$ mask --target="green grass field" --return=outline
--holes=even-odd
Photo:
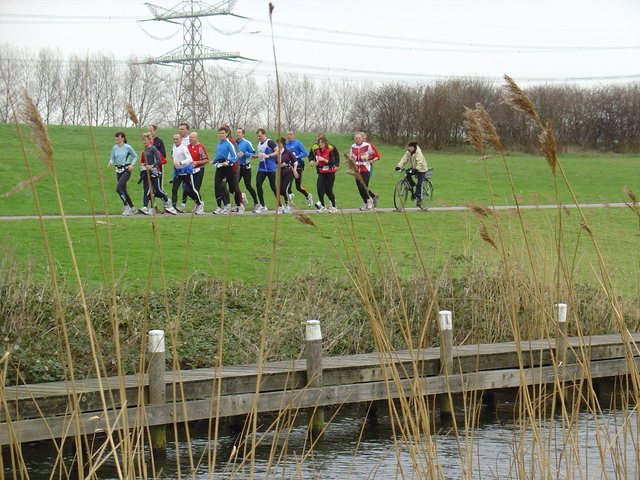
[[[115,191],[115,172],[107,166],[116,128],[71,126],[49,126],[49,133],[55,154],[56,170],[62,194],[65,214],[91,214],[91,198],[97,213],[105,213],[101,184],[105,189],[106,205],[111,213],[120,213],[122,205]],[[624,185],[638,192],[637,155],[589,155],[569,154],[560,158],[579,201],[586,203],[619,202],[628,200],[621,189]],[[489,200],[483,162],[472,162],[479,156],[469,149],[469,154],[426,154],[427,161],[434,169],[434,206],[462,205],[473,202],[488,204]],[[544,157],[511,155],[507,157],[517,193],[525,203],[555,203],[553,178]],[[0,137],[5,141],[3,160],[0,164],[1,194],[28,179],[22,152],[15,125],[0,123]],[[398,148],[377,145],[383,159],[376,163],[370,186],[373,191],[381,194],[379,207],[393,207],[393,186],[401,176],[393,170],[404,152]],[[486,161],[497,204],[513,204],[512,196],[502,159],[498,157]],[[342,208],[358,208],[361,203],[354,181],[343,166],[337,174],[335,190],[338,206]],[[32,215],[36,213],[31,189],[10,197],[0,197],[0,206],[4,215]],[[43,215],[60,214],[53,190],[52,179],[46,176],[37,186]],[[212,211],[214,203],[213,182],[213,168],[206,173],[202,195],[208,211]],[[201,142],[213,157],[218,134],[212,131],[199,132]],[[329,141],[335,144],[340,151],[347,151],[352,142],[351,135],[329,135]],[[135,174],[129,184],[129,191],[138,207],[142,197],[142,189]],[[138,129],[124,129],[131,144],[138,153],[142,148]],[[306,169],[303,185],[315,194],[316,173],[311,169]],[[33,175],[44,172],[44,167],[31,152],[29,156]],[[307,148],[315,141],[315,134],[302,133],[297,136]],[[162,130],[158,133],[169,149],[173,130]],[[565,187],[561,187],[559,193],[562,202],[569,203],[571,199]],[[255,132],[247,132],[247,138],[256,146]],[[271,139],[276,137],[275,132],[269,132]],[[91,139],[95,139],[95,155]]]
[[[161,281],[159,262],[163,261],[165,278],[173,282],[197,272],[218,277],[264,284],[274,250],[277,260],[276,278],[283,281],[308,272],[327,272],[332,278],[347,274],[341,266],[358,247],[373,267],[379,257],[388,264],[387,248],[402,273],[414,270],[416,262],[412,232],[429,267],[438,268],[459,255],[490,254],[491,248],[479,239],[476,232],[480,220],[465,212],[389,212],[331,216],[309,213],[318,228],[298,222],[292,215],[279,217],[250,214],[221,218],[212,215],[157,218],[157,238],[151,217],[120,217],[121,203],[115,192],[115,173],[106,167],[116,128],[49,126],[64,213],[71,215],[111,212],[108,226],[104,217],[67,219],[69,230],[82,281],[94,285],[104,282],[102,271],[111,272],[111,253],[113,257],[113,274],[118,284],[128,287],[145,285],[151,270],[153,286]],[[622,189],[626,186],[639,193],[637,159],[629,155],[571,155],[559,158],[580,203],[628,202]],[[638,219],[630,209],[588,209],[588,221],[608,257],[614,277],[628,294],[637,294],[639,258]],[[434,166],[434,206],[454,206],[474,203],[490,205],[483,162],[474,161],[478,155],[425,153],[430,166]],[[553,178],[544,157],[512,155],[506,157],[516,190],[523,204],[555,204]],[[7,257],[44,271],[47,264],[39,220],[3,221],[0,241]],[[5,142],[4,158],[0,164],[1,194],[28,179],[15,125],[0,125],[0,133]],[[375,165],[371,188],[381,196],[378,207],[393,207],[392,190],[399,176],[393,169],[404,151],[377,144],[383,159]],[[561,214],[568,242],[567,250],[575,251],[577,278],[584,282],[592,278],[589,263],[594,261],[593,251],[579,227],[580,216]],[[528,210],[524,215],[527,230],[542,255],[553,246],[557,228],[558,210]],[[71,271],[71,258],[61,220],[43,221],[58,274],[66,277]],[[497,205],[514,205],[502,157],[496,157],[486,161]],[[36,215],[36,209],[31,187],[14,195],[0,198],[3,215]],[[338,208],[357,208],[361,202],[353,179],[342,166],[335,183]],[[45,177],[36,187],[43,215],[60,214],[51,177]],[[511,237],[508,241],[515,252],[522,249],[522,231],[517,218],[505,212],[500,215]],[[213,169],[208,168],[202,193],[208,213],[214,208]],[[201,141],[212,157],[215,147],[214,131],[199,132]],[[331,135],[328,139],[344,152],[352,142],[349,135]],[[138,129],[125,129],[130,143],[138,152],[141,148]],[[135,204],[139,205],[143,189],[132,180],[128,187]],[[315,194],[315,171],[306,169],[304,185]],[[31,152],[28,159],[34,175],[46,170]],[[560,183],[559,194],[563,203],[571,203],[567,187]],[[304,132],[297,137],[308,147],[316,135]],[[159,134],[169,147],[172,130],[163,130]],[[249,131],[247,137],[256,145],[255,134]]]

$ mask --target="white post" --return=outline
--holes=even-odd
[[[558,360],[558,366],[566,364],[567,344],[567,305],[563,303],[558,303],[556,306],[556,319],[557,323],[556,344],[556,356]]]
[[[307,376],[307,387],[323,387],[322,342],[322,336],[319,320],[308,320],[306,323],[306,354]],[[309,424],[309,432],[312,438],[321,435],[324,429],[324,407],[317,406],[308,410],[310,419]]]
[[[158,405],[166,403],[165,366],[165,332],[162,330],[151,330],[148,334],[148,343],[149,363],[148,368],[149,390],[149,405]],[[165,425],[158,425],[149,427],[152,453],[154,457],[160,459],[166,457],[166,450],[167,442]]]
[[[440,346],[440,375],[445,375],[445,382],[447,377],[453,373],[453,341],[452,318],[452,312],[447,310],[443,310],[439,312],[440,332],[441,345]],[[440,394],[440,416],[446,418],[451,418],[453,415],[453,409],[450,394]]]

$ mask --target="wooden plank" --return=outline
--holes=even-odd
[[[167,398],[175,400],[190,400],[206,398],[218,393],[218,381],[222,382],[220,389],[222,395],[255,393],[259,368],[262,372],[260,390],[265,392],[296,388],[301,388],[305,380],[305,364],[303,360],[275,362],[263,365],[247,365],[200,369],[178,372],[167,372]],[[325,386],[382,381],[388,376],[380,362],[384,362],[387,367],[392,363],[400,374],[408,377],[436,375],[439,369],[439,348],[421,349],[420,350],[362,354],[344,357],[327,357],[323,359]],[[462,373],[496,369],[516,368],[521,358],[524,367],[547,365],[552,362],[551,342],[545,339],[521,343],[523,350],[518,356],[517,344],[513,342],[494,344],[466,345],[455,347],[454,373]],[[38,407],[48,416],[67,414],[68,409],[71,383],[67,382],[53,382],[45,384],[3,388],[7,411],[12,418],[35,418],[39,416]],[[128,404],[138,403],[138,397],[147,398],[146,387],[141,393],[139,388],[146,384],[145,374],[117,377],[74,381],[81,411],[98,411],[103,408],[100,385],[106,388],[105,395],[108,408],[115,408],[124,401]],[[610,358],[623,358],[629,354],[630,349],[617,334],[580,338],[569,338],[568,343],[575,357],[596,360]],[[121,401],[120,384],[126,385],[125,397]],[[640,341],[640,333],[630,335],[635,340]],[[1,412],[0,419],[4,420],[5,412]]]

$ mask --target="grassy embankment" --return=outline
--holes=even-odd
[[[121,204],[115,192],[115,173],[106,168],[115,128],[93,128],[98,162],[94,156],[88,127],[49,127],[65,215],[101,215],[109,208],[111,228],[93,219],[69,219],[71,237],[84,279],[90,286],[102,283],[97,253],[113,252],[115,273],[120,285],[134,288],[147,278],[150,266],[159,260],[149,217],[120,218]],[[280,220],[277,238],[279,250],[278,278],[286,279],[307,272],[310,265],[323,271],[339,266],[338,259],[330,255],[326,240],[332,240],[339,250],[344,229],[352,228],[360,245],[377,251],[388,245],[395,259],[409,258],[414,247],[408,235],[407,222],[411,224],[423,253],[437,265],[443,264],[449,256],[464,254],[477,245],[476,220],[461,212],[411,212],[407,217],[394,211],[379,214],[380,226],[372,214],[349,216],[311,215],[317,229],[285,217]],[[209,214],[193,219],[188,215],[159,219],[158,225],[166,278],[175,282],[197,270],[219,278],[224,255],[228,258],[227,279],[261,283],[267,267],[273,238],[274,218],[247,213],[243,217],[217,218]],[[636,159],[629,155],[573,155],[561,158],[578,199],[585,203],[620,202],[629,201],[621,189],[626,185],[636,192]],[[464,155],[427,154],[428,163],[434,167],[435,200],[433,206],[490,205],[482,162],[469,162],[478,156],[472,153]],[[589,210],[604,245],[611,247],[612,261],[622,269],[626,292],[630,280],[637,278],[628,267],[638,263],[632,235],[637,232],[637,220],[629,209]],[[554,204],[553,179],[543,158],[514,155],[507,157],[521,204]],[[21,263],[31,259],[39,267],[45,266],[39,221],[28,220],[20,222],[4,222],[0,240],[4,250]],[[14,125],[0,125],[0,136],[7,139],[4,162],[0,165],[3,192],[28,179]],[[379,145],[383,160],[377,163],[371,184],[372,190],[381,195],[379,207],[392,208],[393,186],[400,176],[392,170],[403,152],[399,149]],[[501,159],[494,158],[487,161],[495,202],[499,205],[515,205]],[[62,238],[63,231],[59,220],[48,220],[44,222],[61,276],[69,271],[69,250]],[[17,194],[0,199],[0,209],[6,215],[36,215],[32,190],[28,188]],[[338,175],[335,189],[339,208],[357,208],[361,203],[352,178],[344,165]],[[51,177],[47,176],[36,185],[43,215],[60,214]],[[556,211],[526,211],[526,217],[533,231],[544,235],[554,228]],[[212,168],[207,171],[202,194],[209,213],[214,208]],[[129,191],[137,206],[143,192],[135,174],[129,184]],[[334,135],[331,139],[341,151],[347,151],[351,141],[348,135]],[[213,132],[201,132],[201,141],[213,156],[214,146]],[[307,168],[303,184],[315,195],[315,172]],[[578,232],[579,220],[566,214],[563,222],[569,231]],[[139,134],[136,129],[125,129],[131,144],[140,150]],[[44,171],[44,166],[32,160],[33,176]],[[313,134],[298,134],[306,146],[312,144]],[[562,203],[572,202],[565,187],[559,192]],[[159,132],[169,144],[172,130]],[[385,245],[380,242],[380,228],[387,232]],[[500,214],[508,222],[514,221],[506,211]],[[296,202],[307,208],[298,192]],[[184,262],[189,231],[190,237],[189,251]],[[155,275],[153,285],[159,286]],[[249,136],[255,145],[254,134]]]

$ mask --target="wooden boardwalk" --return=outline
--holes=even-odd
[[[148,394],[145,375],[136,375],[64,382],[1,388],[4,407],[0,419],[0,444],[4,445],[14,441],[25,442],[65,437],[76,434],[90,434],[107,429],[130,428],[209,418],[242,415],[255,411],[263,412],[372,401],[411,395],[422,395],[516,387],[524,383],[528,385],[552,383],[558,380],[577,381],[587,375],[594,379],[628,374],[633,363],[640,365],[635,343],[625,342],[619,334],[567,339],[569,351],[566,364],[556,365],[553,340],[523,342],[519,350],[515,342],[495,344],[453,346],[453,375],[440,376],[440,348],[323,358],[323,387],[307,388],[306,360],[273,362],[260,365],[246,365],[167,372],[165,376],[167,405],[144,405]],[[633,342],[640,343],[640,333],[630,335]]]

